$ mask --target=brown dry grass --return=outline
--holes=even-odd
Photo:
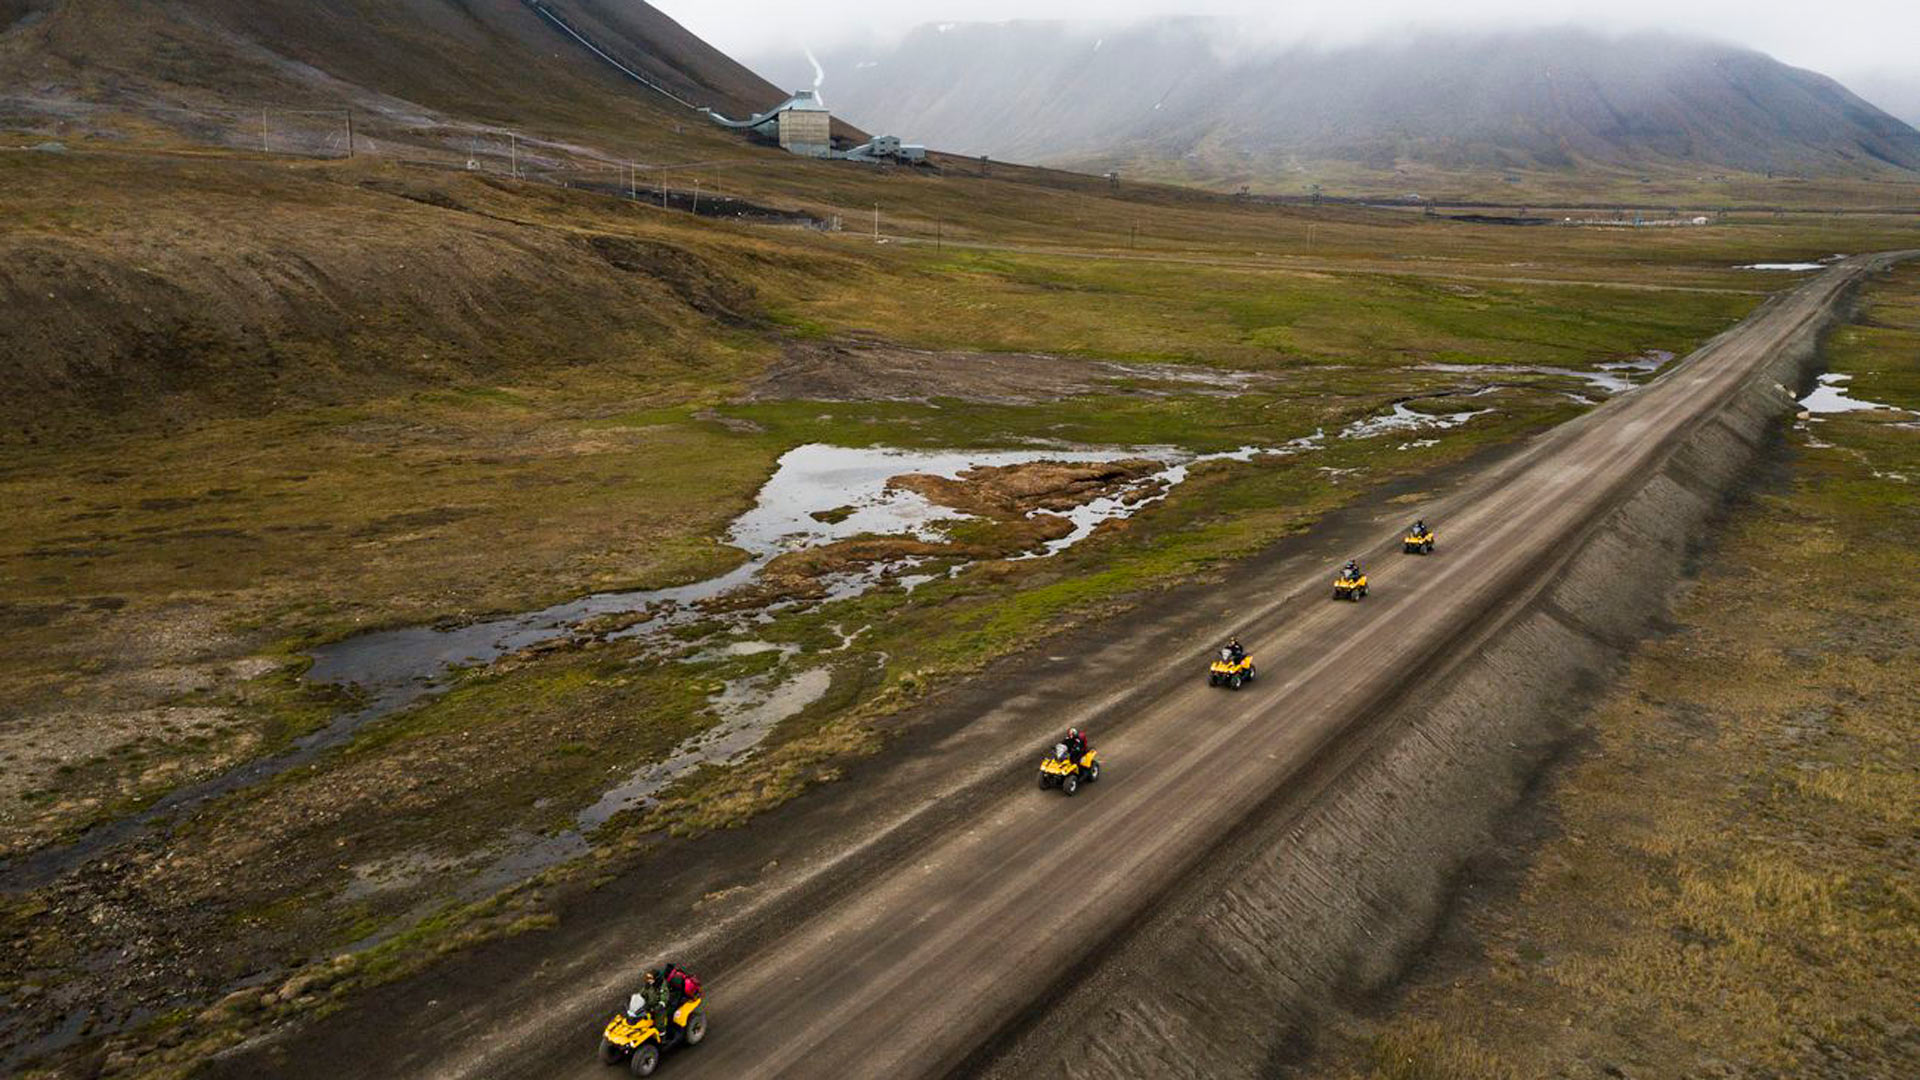
[[[1439,350],[1591,363],[1648,347],[1686,347],[1755,303],[1753,294],[1635,292],[1241,267],[1249,244],[1296,243],[1297,214],[1169,200],[1156,221],[1161,244],[1199,252],[1200,262],[1110,263],[1003,252],[976,256],[688,219],[581,193],[396,169],[92,151],[60,157],[2,156],[7,251],[38,253],[3,265],[17,291],[56,294],[19,307],[9,364],[48,392],[14,404],[42,441],[15,440],[0,470],[0,498],[16,510],[0,531],[8,607],[0,608],[0,698],[25,718],[1,752],[20,782],[0,814],[8,843],[35,844],[285,739],[329,714],[292,684],[303,646],[352,628],[531,605],[596,588],[701,576],[730,557],[715,538],[786,447],[812,440],[935,446],[1003,446],[1030,438],[1216,449],[1308,433],[1458,380],[1405,370]],[[489,829],[552,823],[589,800],[608,763],[566,748],[609,744],[643,758],[706,717],[704,692],[657,671],[622,684],[592,651],[494,671],[299,774],[196,816],[194,855],[166,865],[137,852],[128,871],[37,894],[10,922],[38,980],[70,979],[84,953],[137,937],[150,951],[105,970],[173,995],[185,985],[177,942],[204,942],[194,968],[210,987],[261,965],[321,958],[406,905],[406,888],[357,909],[327,891],[354,876],[345,849],[378,862],[485,847]],[[833,772],[835,757],[872,749],[872,717],[1063,620],[1295,531],[1352,491],[1301,467],[1203,471],[1146,519],[1060,559],[982,574],[911,602],[883,595],[845,616],[899,628],[883,645],[899,670],[848,676],[790,740],[669,800],[660,816],[683,828],[730,824]],[[1248,357],[1273,374],[1227,409],[1214,397],[1078,396],[1040,406],[730,403],[790,335],[852,336],[859,330],[962,347],[1068,349],[1101,359],[1155,355],[1221,366]],[[802,169],[780,181],[817,199],[895,190],[929,220],[956,211],[985,235],[1124,227],[1124,203],[1007,179],[896,178]],[[1662,239],[1637,252],[1617,238],[1558,236],[1549,257],[1564,274],[1751,288],[1721,266],[1729,248],[1779,254],[1777,235],[1729,231],[1688,252]],[[1499,274],[1522,237],[1337,210],[1325,222],[1362,270],[1430,243],[1441,273]],[[1534,430],[1572,409],[1545,386],[1500,392],[1500,415],[1450,436],[1428,462]],[[1351,446],[1325,459],[1384,476],[1420,463],[1391,449]],[[419,927],[410,961],[470,938],[444,920]],[[53,757],[25,752],[50,717],[84,740]],[[1796,246],[1839,247],[1825,225],[1787,232]],[[243,858],[261,860],[246,889],[223,888]],[[78,987],[94,1000],[126,1000],[122,989]],[[639,717],[650,738],[622,734]]]

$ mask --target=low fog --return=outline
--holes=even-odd
[[[1750,0],[1617,0],[1600,10],[1589,4],[1545,4],[1516,0],[1459,0],[1448,6],[1410,0],[1379,0],[1367,5],[1261,3],[1257,0],[1099,0],[899,0],[883,7],[864,0],[738,0],[720,5],[702,0],[654,0],[657,6],[722,50],[747,60],[863,42],[888,45],[913,26],[937,22],[1051,19],[1118,24],[1167,15],[1230,17],[1247,28],[1240,42],[1347,44],[1406,29],[1494,30],[1571,25],[1606,31],[1663,30],[1756,48],[1787,63],[1833,76],[1909,121],[1920,120],[1920,64],[1912,48],[1920,39],[1920,5],[1907,0],[1827,0],[1823,4],[1755,3]]]

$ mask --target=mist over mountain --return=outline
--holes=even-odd
[[[1920,133],[1822,74],[1791,67],[1753,50],[1659,33],[1612,35],[1569,28],[1491,33],[1411,32],[1362,44],[1323,48],[1250,43],[1222,20],[1178,18],[1115,26],[1052,22],[964,23],[921,27],[887,48],[846,46],[820,54],[828,104],[855,123],[960,152],[1094,168],[1176,161],[1195,174],[1281,176],[1317,161],[1379,171],[1410,164],[1447,169],[1687,168],[1826,175],[1904,175],[1920,168]],[[798,55],[760,58],[753,66],[778,82],[807,85],[814,69]]]
[[[1880,108],[1911,126],[1920,129],[1920,65],[1911,70],[1872,69],[1848,75],[1843,80],[1850,89]]]

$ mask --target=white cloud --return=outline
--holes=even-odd
[[[1076,19],[1116,22],[1163,15],[1233,16],[1262,26],[1278,40],[1346,41],[1410,23],[1477,29],[1574,24],[1614,30],[1663,29],[1706,36],[1759,49],[1787,62],[1844,78],[1850,73],[1881,70],[1906,71],[1919,83],[1920,3],[1906,0],[1619,0],[1604,5],[1566,0],[1459,0],[1447,5],[1426,0],[1374,0],[1366,5],[1230,0],[901,0],[882,6],[867,0],[723,0],[652,0],[661,9],[716,46],[736,56],[761,56],[808,41],[818,45],[850,40],[893,38],[917,25],[957,20]]]

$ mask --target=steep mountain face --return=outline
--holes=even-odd
[[[1920,169],[1920,133],[1820,74],[1792,68],[1750,50],[1659,34],[1612,36],[1566,29],[1476,35],[1425,33],[1336,48],[1249,46],[1229,23],[1180,18],[1113,28],[1061,23],[950,24],[918,29],[890,50],[844,49],[825,56],[828,102],[854,121],[960,151],[1042,162],[1093,165],[1157,159],[1272,172],[1310,161],[1333,161],[1378,169],[1412,162],[1446,168],[1559,169],[1585,164],[1633,167],[1664,165],[1853,176]],[[777,75],[800,78],[805,62],[770,56],[758,66]]]
[[[50,117],[72,121],[110,111],[169,119],[169,109],[361,106],[399,116],[437,114],[500,123],[524,124],[555,132],[616,130],[667,119],[691,123],[697,114],[639,86],[560,31],[539,10],[548,9],[660,87],[692,104],[737,114],[765,108],[785,98],[784,93],[640,0],[312,0],[173,0],[129,5],[122,0],[0,0],[0,120],[31,126]]]

